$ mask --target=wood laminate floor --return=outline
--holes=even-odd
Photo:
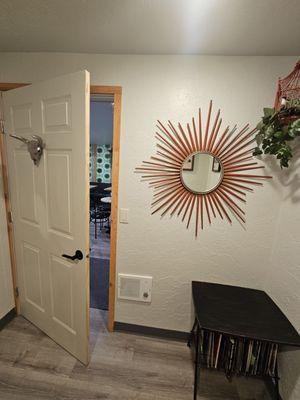
[[[89,366],[85,367],[25,319],[19,316],[9,323],[0,333],[0,400],[6,400],[154,400],[192,400],[193,382],[193,367],[190,351],[184,343],[117,332],[108,333],[106,329],[106,312],[91,309],[91,334],[90,338],[91,358]],[[201,371],[201,384],[199,400],[270,400],[263,382],[256,379],[244,378],[236,379],[229,383],[220,372]]]

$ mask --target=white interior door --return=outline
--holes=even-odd
[[[89,311],[89,241],[88,216],[89,117],[90,87],[88,71],[78,72],[6,92],[4,96],[4,107],[5,127],[8,157],[8,169],[13,215],[21,314],[84,363],[88,363]],[[26,145],[8,135],[13,134],[29,138],[33,135],[39,135],[46,145],[39,166],[33,164]],[[74,255],[77,249],[83,253],[83,259],[73,261],[62,257],[63,254]]]

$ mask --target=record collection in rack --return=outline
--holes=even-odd
[[[245,338],[241,338],[225,335],[219,333],[202,330],[200,343],[201,365],[208,368],[223,370],[229,379],[232,375],[261,376],[275,376],[276,360],[277,360],[278,344]]]

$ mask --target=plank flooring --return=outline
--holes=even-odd
[[[106,329],[106,312],[91,308],[91,333],[90,337],[91,357],[90,364],[86,367],[75,359],[25,319],[19,316],[9,323],[0,333],[0,400],[149,400],[192,400],[193,382],[193,367],[190,351],[184,343],[117,332],[109,333]],[[198,400],[271,400],[262,381],[254,379],[239,378],[230,382],[219,372],[201,371],[201,386]]]

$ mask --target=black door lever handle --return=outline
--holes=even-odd
[[[83,254],[80,250],[76,250],[75,254],[72,256],[66,254],[62,254],[62,258],[63,257],[67,259],[69,259],[73,261],[78,260],[82,260],[83,258]]]

